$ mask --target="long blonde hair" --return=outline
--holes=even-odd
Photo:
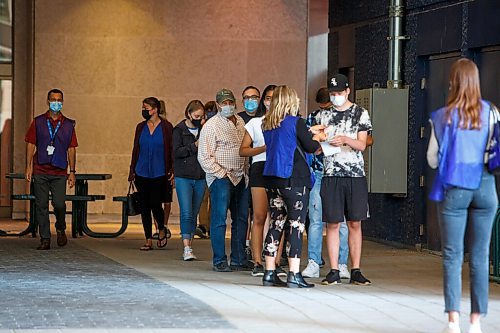
[[[288,115],[296,116],[298,114],[299,106],[299,99],[296,91],[293,89],[285,85],[275,87],[269,110],[265,116],[263,120],[262,126],[263,130],[271,130],[279,127],[283,119]]]
[[[477,66],[470,59],[462,58],[452,64],[450,76],[450,88],[446,108],[446,114],[448,122],[451,122],[452,114],[456,108],[459,119],[459,127],[463,129],[473,129],[477,130],[481,128],[481,120],[480,115],[482,107],[481,104],[481,98],[479,74]]]

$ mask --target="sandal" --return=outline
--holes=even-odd
[[[153,249],[152,245],[146,244],[144,245],[140,248],[140,251],[148,251],[153,250]]]
[[[161,248],[165,247],[167,244],[167,229],[165,228],[162,230],[164,234],[162,238],[161,235],[161,231],[159,232],[157,244],[158,247]]]

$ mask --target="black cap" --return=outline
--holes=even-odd
[[[349,86],[348,82],[348,78],[345,75],[341,74],[335,74],[329,79],[328,84],[329,91],[333,91],[338,92],[346,90]]]

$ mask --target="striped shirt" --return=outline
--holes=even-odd
[[[203,127],[200,133],[198,148],[198,160],[201,166],[206,173],[207,186],[210,186],[215,179],[221,179],[227,176],[231,183],[236,186],[244,176],[247,183],[248,158],[239,156],[239,149],[245,133],[245,124],[243,120],[240,116],[236,115],[236,125],[229,119],[217,114],[207,121]]]

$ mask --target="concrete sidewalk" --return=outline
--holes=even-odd
[[[261,279],[250,276],[249,272],[216,273],[212,271],[210,240],[195,240],[194,250],[199,260],[191,262],[182,262],[182,247],[176,224],[172,223],[173,236],[165,249],[143,252],[137,250],[144,242],[140,225],[132,224],[124,236],[114,239],[94,239],[90,238],[70,239],[67,248],[52,251],[90,251],[149,276],[182,292],[188,305],[190,299],[203,302],[206,310],[181,311],[173,307],[161,308],[157,310],[175,316],[177,310],[181,320],[192,321],[194,325],[182,329],[159,325],[130,328],[124,331],[159,332],[219,332],[223,331],[240,332],[338,332],[342,333],[367,332],[396,332],[400,333],[421,332],[440,332],[446,321],[443,309],[441,258],[430,254],[392,248],[372,242],[365,242],[362,271],[374,284],[365,287],[346,284],[330,286],[316,285],[314,289],[302,290],[282,288],[265,288],[261,286]],[[490,283],[490,303],[488,316],[483,319],[483,333],[500,333],[500,285]],[[199,317],[214,311],[230,324],[217,328],[197,324]],[[467,273],[464,275],[464,290],[462,328],[465,333],[467,328],[467,313],[470,309]],[[29,238],[17,239],[18,245],[36,247],[38,240]],[[114,331],[108,328],[101,329],[97,326],[80,328],[93,332]],[[116,224],[104,224],[95,225],[96,230],[117,228]],[[60,327],[48,331],[73,332],[75,327]],[[19,299],[19,306],[31,300]],[[74,265],[79,266],[79,257],[75,256]],[[327,273],[328,267],[322,269],[322,278]],[[316,283],[320,283],[321,278],[308,280]],[[8,327],[2,327],[7,332],[15,331]],[[95,307],[98,308],[99,299],[95,299]],[[34,251],[33,256],[45,255]],[[125,327],[115,327],[122,332]],[[92,303],[87,310],[92,312]],[[85,284],[85,280],[75,282]]]

